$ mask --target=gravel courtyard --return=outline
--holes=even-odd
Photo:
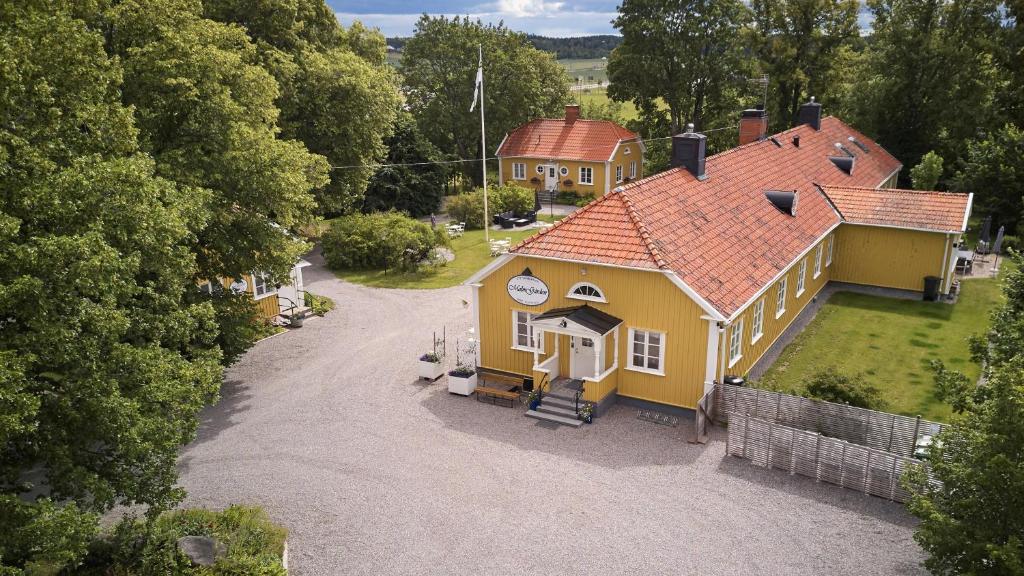
[[[509,409],[449,395],[442,381],[427,385],[416,380],[416,356],[430,347],[431,332],[447,324],[450,344],[470,326],[469,289],[461,287],[432,291],[377,290],[340,282],[315,262],[304,273],[308,290],[334,298],[339,307],[326,317],[308,321],[303,328],[261,342],[227,373],[220,403],[205,412],[198,439],[182,451],[179,466],[189,505],[221,508],[233,503],[258,503],[290,531],[290,565],[293,574],[758,574],[921,574],[922,553],[912,539],[913,519],[898,505],[724,456],[724,434],[719,429],[706,447],[687,444],[691,426],[673,428],[637,421],[634,410],[618,405],[608,415],[581,429],[553,428],[522,416],[524,408]]]

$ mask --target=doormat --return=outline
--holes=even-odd
[[[680,419],[677,417],[652,410],[639,409],[637,415],[637,419],[644,421],[652,422],[661,425],[670,426],[674,427],[678,425]]]

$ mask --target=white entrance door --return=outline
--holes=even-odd
[[[557,166],[553,164],[545,166],[545,190],[556,190],[558,186]]]
[[[597,354],[593,339],[585,337],[571,336],[571,342],[572,352],[570,364],[570,378],[577,378],[592,377],[596,376],[595,369],[595,358]]]
[[[278,291],[279,303],[282,312],[288,312],[291,308],[293,303],[298,307],[304,306],[304,290],[302,278],[302,269],[297,266],[291,270],[289,283],[283,284]]]

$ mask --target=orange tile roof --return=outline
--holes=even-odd
[[[914,228],[944,232],[959,232],[963,230],[970,199],[968,194],[958,193],[896,189],[879,189],[839,186],[824,186],[824,192],[839,211],[844,221],[853,223]]]
[[[513,253],[582,260],[619,265],[672,270],[722,315],[730,316],[841,220],[817,185],[878,187],[902,165],[874,142],[834,117],[825,117],[818,131],[805,124],[776,135],[768,139],[740,146],[706,159],[706,179],[700,182],[685,169],[677,168],[631,183],[589,205],[574,218],[565,219],[543,235],[519,244]],[[796,190],[798,197],[796,216],[785,215],[765,198],[765,190]],[[839,142],[857,158],[851,175],[837,168],[827,157],[847,153],[835,147]],[[847,139],[852,136],[868,148],[866,152]],[[793,136],[800,136],[800,147],[793,145]]]
[[[615,148],[620,141],[637,139],[636,134],[611,121],[578,119],[569,124],[563,119],[536,119],[517,128],[507,135],[497,152],[498,157],[534,157],[548,159],[578,160],[603,162],[609,160]]]

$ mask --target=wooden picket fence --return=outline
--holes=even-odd
[[[719,420],[726,420],[731,423],[733,415],[738,414],[813,433],[875,450],[907,457],[911,457],[921,437],[927,435],[934,437],[944,428],[943,424],[915,418],[800,397],[762,389],[716,384],[714,399],[714,411]]]
[[[910,494],[900,486],[900,478],[908,466],[924,464],[912,458],[827,436],[820,433],[788,426],[746,413],[733,411],[728,414],[727,454],[747,459],[757,465],[782,470],[898,502],[908,502]]]

